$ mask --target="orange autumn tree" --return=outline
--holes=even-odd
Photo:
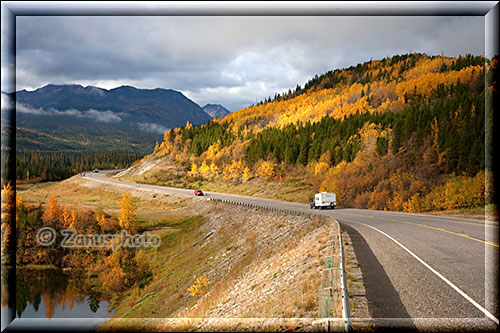
[[[57,200],[55,195],[54,194],[49,198],[47,206],[42,217],[43,221],[46,223],[54,223],[59,221],[60,217],[60,208],[58,205]]]
[[[105,214],[103,213],[101,214],[96,214],[96,219],[99,225],[103,231],[109,231],[113,229],[114,229],[114,221],[112,220],[107,220]]]
[[[63,206],[62,210],[61,219],[62,217],[62,222],[65,228],[70,226],[71,218],[71,214],[68,210],[66,206]]]
[[[149,282],[152,276],[152,273],[146,261],[146,255],[143,250],[138,250],[127,248],[121,248],[102,259],[98,274],[104,290],[113,292],[114,293],[121,293],[135,284],[140,288]]]
[[[2,264],[6,263],[10,261],[11,257],[9,253],[9,241],[11,234],[11,227],[10,225],[13,214],[14,192],[10,182],[6,185],[4,185],[1,191],[1,252]]]
[[[69,221],[69,228],[72,229],[76,229],[77,223],[77,214],[75,209],[73,208],[71,212],[71,215]]]
[[[100,274],[100,279],[105,290],[110,290],[116,292],[122,292],[125,288],[124,284],[125,284],[126,273],[122,271],[121,264],[121,252],[117,251],[119,252],[114,252],[110,255],[104,258],[104,266]]]
[[[206,274],[202,275],[203,276],[198,277],[188,290],[190,292],[191,296],[195,296],[199,294],[203,294],[207,292],[207,288],[210,283],[210,281],[206,279]]]

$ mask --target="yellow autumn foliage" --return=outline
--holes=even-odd
[[[192,163],[191,166],[190,172],[189,170],[188,172],[188,176],[194,177],[197,176],[199,171],[198,170],[198,165],[197,167],[196,163]]]
[[[314,175],[316,176],[325,174],[328,170],[329,168],[329,164],[325,162],[317,162],[314,169]]]
[[[404,205],[404,210],[410,212],[440,210],[449,210],[463,208],[471,208],[484,206],[487,192],[486,184],[490,184],[492,180],[491,172],[486,172],[482,171],[473,177],[459,176],[452,176],[442,185],[435,188],[430,192],[424,196],[414,196]]]
[[[206,159],[207,160],[213,160],[217,155],[221,148],[221,143],[222,142],[218,141],[217,142],[209,146],[202,156],[202,158]]]
[[[207,292],[207,288],[211,281],[207,280],[205,273],[203,276],[198,277],[195,281],[188,289],[189,293],[190,291],[191,296],[195,296],[199,294],[205,293]]]
[[[273,162],[269,161],[263,161],[258,168],[256,174],[259,177],[265,180],[269,180],[276,176],[276,169],[277,165]]]
[[[203,161],[201,165],[199,166],[198,171],[201,176],[206,179],[209,178],[211,174],[210,167],[206,162],[207,161]]]
[[[1,191],[1,217],[2,223],[8,223],[11,216],[11,212],[12,206],[14,199],[14,192],[12,186],[9,181],[9,183],[8,184],[4,185]]]
[[[469,66],[459,71],[439,72],[443,64],[450,68],[453,58],[439,57],[433,58],[423,55],[416,61],[415,66],[403,72],[402,76],[398,78],[402,62],[394,66],[388,61],[372,61],[365,75],[372,77],[369,84],[362,84],[358,82],[353,84],[339,83],[333,88],[312,90],[287,100],[274,101],[249,107],[230,114],[217,122],[231,122],[231,132],[236,133],[236,129],[245,126],[246,131],[260,130],[267,127],[281,127],[293,123],[302,122],[306,120],[317,121],[326,115],[339,119],[356,113],[398,111],[402,110],[405,105],[404,94],[416,91],[424,96],[428,96],[431,91],[438,85],[442,83],[447,85],[458,82],[476,84],[479,79],[474,73],[479,73],[481,66]],[[392,81],[388,82],[384,79],[376,78],[384,70]],[[351,79],[347,71],[339,72],[338,77],[345,77],[347,83]],[[247,124],[253,124],[253,128],[248,128]],[[368,98],[371,98],[372,102],[368,104]]]
[[[253,174],[251,170],[248,166],[245,166],[244,171],[243,169],[242,179],[245,180],[251,180],[249,179],[253,178]]]
[[[217,165],[216,165],[213,161],[210,166],[210,178],[215,178],[219,176],[220,172],[220,171]]]
[[[137,226],[135,212],[137,208],[133,198],[130,193],[123,192],[122,198],[119,203],[120,211],[118,217],[119,227],[129,230],[135,230]]]
[[[223,175],[224,179],[238,179],[243,173],[245,165],[244,165],[243,161],[239,160],[238,161],[232,160],[232,162],[231,163],[224,166]]]
[[[71,215],[69,221],[69,228],[72,229],[76,230],[77,226],[78,218],[76,210],[73,208],[71,212]]]

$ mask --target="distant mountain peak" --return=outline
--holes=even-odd
[[[78,84],[48,84],[46,85],[41,87],[35,90],[40,90],[58,88],[84,88],[82,85]]]
[[[128,90],[141,90],[137,88],[129,85],[122,85],[120,86],[109,90],[112,90],[123,89]]]
[[[213,118],[220,119],[224,117],[230,113],[230,111],[228,110],[223,106],[219,104],[211,104],[209,103],[202,107],[202,108],[205,112]]]

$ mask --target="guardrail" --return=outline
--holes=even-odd
[[[269,206],[253,203],[247,202],[243,202],[232,200],[223,199],[217,198],[207,198],[208,201],[217,201],[225,203],[233,204],[238,205],[254,208],[265,209],[272,212],[285,212],[292,215],[301,216],[308,216],[306,215],[312,216],[311,213],[304,212],[286,208]]]
[[[345,322],[345,331],[348,332],[352,330],[352,323],[350,311],[350,305],[348,295],[346,279],[344,251],[341,228],[338,222],[338,229],[341,257],[341,286],[342,300],[343,318]]]
[[[313,327],[318,331],[343,331],[348,332],[352,330],[352,325],[346,279],[344,253],[341,230],[338,221],[334,220],[338,227],[338,239],[333,239],[330,245],[326,249],[332,253],[327,253],[325,262],[326,267],[323,271],[323,283],[319,293],[319,315],[320,319],[313,322]],[[313,213],[309,213],[281,207],[276,207],[247,202],[215,198],[207,198],[208,201],[215,201],[255,208],[265,209],[272,212],[283,212],[288,214],[306,216],[312,217]],[[330,318],[332,306],[332,302],[341,302],[342,310],[342,318]],[[338,254],[333,253],[335,248],[334,243],[338,241]],[[338,285],[340,281],[340,290],[338,290]],[[336,259],[334,265],[334,258],[338,258]]]

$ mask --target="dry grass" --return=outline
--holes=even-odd
[[[132,192],[137,199],[139,208],[137,212],[140,224],[146,228],[161,228],[155,231],[162,236],[162,245],[157,249],[148,249],[146,258],[154,274],[153,281],[143,289],[133,288],[114,299],[115,318],[199,318],[203,317],[220,318],[268,318],[271,322],[275,318],[318,318],[318,291],[322,281],[323,258],[321,252],[328,244],[332,225],[328,226],[323,218],[316,216],[312,218],[231,205],[175,196],[156,196],[152,193]],[[20,190],[26,201],[45,202],[51,194],[56,193],[60,204],[77,205],[91,209],[100,209],[111,215],[116,214],[122,190],[111,185],[98,185],[94,182],[74,177],[69,181],[31,185]],[[188,289],[198,277],[204,275],[211,281],[205,294],[190,296]],[[290,327],[280,322],[273,321],[268,327]],[[217,231],[205,241],[203,237],[211,230]],[[137,321],[138,326],[148,327],[145,321]],[[186,326],[180,325],[182,331]]]
[[[305,226],[290,234],[281,244],[277,244],[275,252],[271,252],[269,257],[258,259],[235,281],[235,285],[228,289],[220,298],[219,305],[209,312],[210,316],[220,317],[224,316],[254,318],[264,317],[271,318],[317,318],[318,304],[318,291],[322,281],[319,249],[322,245],[317,239],[327,239],[328,230],[324,224],[312,221]],[[282,223],[278,220],[278,226]]]
[[[299,177],[290,176],[280,180],[265,181],[259,178],[254,178],[248,181],[236,180],[228,180],[224,181],[218,180],[208,180],[200,178],[191,178],[175,169],[175,171],[171,169],[152,169],[138,175],[133,175],[127,176],[121,179],[141,183],[194,189],[201,188],[206,191],[246,195],[295,202],[308,202],[309,198],[313,196],[315,192],[314,185],[305,181]]]
[[[40,204],[45,205],[52,194],[56,195],[58,204],[76,208],[82,210],[104,211],[116,219],[119,208],[118,204],[122,196],[123,190],[109,185],[102,185],[99,183],[85,180],[77,176],[61,182],[51,182],[32,184],[23,184],[17,188],[17,194],[22,196],[26,202],[37,205]],[[164,227],[171,222],[172,218],[178,218],[175,210],[186,206],[186,198],[174,198],[169,195],[148,194],[138,193],[132,193],[138,208],[136,212],[139,224],[143,228],[158,227]]]

